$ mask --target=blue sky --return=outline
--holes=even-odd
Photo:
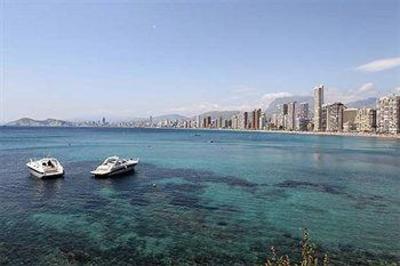
[[[244,109],[266,106],[275,97],[287,95],[310,95],[314,86],[323,83],[328,89],[328,100],[348,101],[388,93],[400,89],[400,1],[300,1],[140,1],[17,1],[3,0],[1,17],[2,27],[2,120],[6,121],[25,116],[41,119],[51,117],[67,119],[98,118],[104,115],[113,119],[174,113],[190,115],[209,110]]]

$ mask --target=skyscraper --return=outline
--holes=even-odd
[[[282,116],[287,114],[288,112],[288,104],[282,104],[280,107],[281,114]]]
[[[200,115],[197,116],[196,127],[199,128],[201,127],[201,119]]]
[[[376,110],[371,108],[362,108],[358,110],[357,111],[357,115],[355,120],[356,122],[356,127],[358,131],[363,132],[375,132],[376,128]]]
[[[380,133],[385,133],[396,134],[400,133],[400,96],[388,96],[378,99],[377,118],[377,131]]]
[[[256,119],[257,117],[256,110],[253,110],[252,113],[251,117],[252,116],[251,124],[250,128],[252,129],[256,129]]]
[[[252,113],[252,123],[251,128],[254,129],[260,129],[260,122],[261,112],[262,112],[260,108],[259,109],[255,109]]]
[[[309,123],[309,104],[305,102],[303,103],[301,103],[296,106],[296,127],[295,125],[296,130],[304,131],[307,130],[307,126]]]
[[[343,129],[345,132],[349,132],[357,129],[356,121],[359,110],[356,108],[347,108],[343,113]]]
[[[324,103],[324,86],[322,85],[319,86],[314,88],[314,131],[322,131],[322,126],[321,122],[322,116],[322,106]]]
[[[212,123],[212,119],[211,116],[207,116],[206,126],[207,128],[211,128]]]
[[[279,125],[278,129],[287,129],[287,124],[288,108],[288,104],[282,104],[280,107],[281,111]]]
[[[287,121],[287,129],[290,130],[295,130],[296,120],[296,102],[292,102],[288,104]]]
[[[257,129],[265,129],[266,125],[266,115],[263,111],[262,113],[260,108],[259,110],[260,110],[259,124],[259,128]]]
[[[243,123],[244,127],[243,127],[245,130],[248,126],[248,112],[244,112],[243,116],[244,118],[243,119]]]
[[[342,132],[343,130],[343,119],[344,105],[341,103],[333,103],[335,104],[327,105],[327,111],[326,116],[327,114],[326,121],[326,131],[333,132]]]
[[[302,102],[304,103],[300,103],[297,107],[297,116],[298,118],[307,119],[309,118],[309,104],[306,102]]]

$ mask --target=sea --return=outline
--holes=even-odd
[[[271,257],[271,246],[281,255],[288,254],[293,262],[300,260],[302,232],[307,231],[319,257],[327,254],[332,265],[375,265],[381,263],[400,263],[400,140],[356,137],[295,135],[270,133],[207,130],[101,128],[36,128],[0,127],[0,265],[263,265],[266,259]],[[92,177],[90,172],[107,157],[114,155],[127,158],[141,158],[135,172],[124,176],[102,179]],[[65,167],[65,177],[43,180],[30,176],[25,164],[32,158],[40,158],[47,156],[56,157]]]

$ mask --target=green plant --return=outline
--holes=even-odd
[[[301,258],[300,262],[296,263],[292,263],[288,255],[278,256],[275,248],[271,246],[271,251],[272,255],[271,258],[267,259],[265,265],[266,266],[316,266],[320,265],[327,266],[329,265],[329,258],[327,254],[325,254],[321,264],[319,262],[316,250],[316,245],[311,242],[309,234],[306,228],[303,231],[303,238],[301,242]]]

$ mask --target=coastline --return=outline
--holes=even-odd
[[[8,126],[4,125],[0,128],[74,128],[113,129],[148,129],[175,130],[179,130],[218,131],[235,132],[258,133],[286,134],[295,135],[321,136],[329,136],[352,137],[363,137],[383,139],[396,140],[400,140],[400,134],[395,135],[387,134],[366,133],[358,132],[325,132],[303,131],[296,131],[274,130],[263,130],[241,129],[213,128],[182,128],[160,127],[103,127],[93,127],[81,126],[83,127],[63,126]]]
[[[372,133],[350,132],[325,132],[303,131],[294,131],[272,130],[264,130],[265,131],[263,132],[274,133],[284,134],[303,135],[324,136],[331,136],[352,137],[366,137],[373,138],[392,139],[400,139],[400,134],[394,135],[378,134]],[[259,130],[259,131],[263,131],[263,130]]]
[[[383,134],[370,133],[352,132],[325,132],[303,131],[296,131],[274,130],[262,130],[240,129],[229,129],[207,128],[177,128],[175,129],[194,130],[202,130],[209,131],[207,130],[216,131],[241,132],[267,133],[280,134],[303,135],[316,136],[329,136],[352,137],[363,137],[374,138],[385,139],[400,140],[400,134],[395,135]]]

